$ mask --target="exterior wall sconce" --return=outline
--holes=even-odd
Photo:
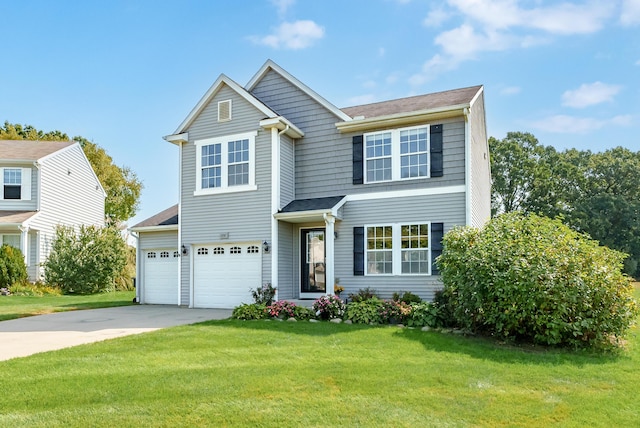
[[[183,244],[181,247],[181,251],[182,255],[186,256],[187,254],[188,256],[188,248]]]
[[[270,249],[270,247],[269,243],[265,240],[263,243],[263,250],[265,253],[269,253]]]

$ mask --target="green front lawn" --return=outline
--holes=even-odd
[[[19,296],[15,295],[7,296],[0,296],[0,321],[28,316],[57,312],[76,310],[130,305],[135,295],[135,291],[121,291],[115,292],[82,296],[61,295],[63,296],[48,295],[44,296]]]
[[[284,427],[367,426],[419,427],[434,426],[603,426],[637,426],[640,419],[640,340],[637,327],[633,330],[627,351],[615,356],[500,345],[488,340],[385,326],[376,327],[327,323],[225,320],[180,327],[11,360],[0,363],[0,426],[24,427],[149,426],[239,426]]]

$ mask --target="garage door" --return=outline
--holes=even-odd
[[[194,299],[193,306],[203,308],[232,308],[242,303],[252,303],[251,290],[261,286],[261,249],[260,242],[254,243],[232,244],[223,244],[196,246],[194,250]]]
[[[177,250],[160,249],[158,250],[150,250],[144,252],[144,277],[142,295],[142,303],[151,304],[178,304],[178,270],[179,254]]]

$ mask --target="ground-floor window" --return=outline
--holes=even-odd
[[[398,223],[389,225],[370,225],[365,227],[366,231],[365,249],[366,255],[366,275],[429,275],[431,271],[430,260],[431,260],[429,235],[430,223]]]
[[[1,241],[3,245],[9,245],[15,248],[20,249],[21,249],[20,243],[21,239],[20,234],[3,234],[1,235],[2,239]]]

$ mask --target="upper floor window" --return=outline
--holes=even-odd
[[[255,185],[255,139],[257,132],[247,133],[195,141],[197,152],[197,174],[195,195],[253,190],[258,189]]]
[[[429,177],[429,125],[397,129],[364,134],[365,178],[368,183]]]
[[[5,168],[3,172],[3,189],[4,199],[21,199],[22,173],[22,168]]]

